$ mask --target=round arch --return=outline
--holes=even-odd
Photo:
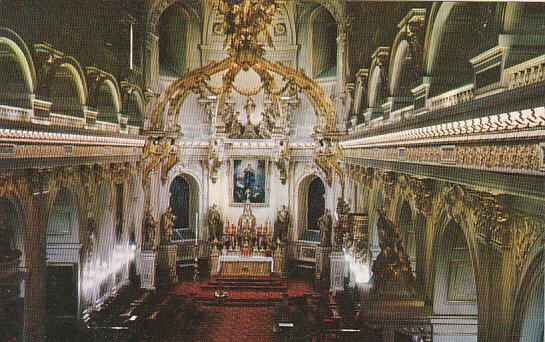
[[[121,112],[121,98],[118,84],[114,77],[109,77],[103,79],[97,86],[95,92],[95,106],[98,111],[98,118],[104,121],[117,122],[117,114]]]
[[[369,108],[376,108],[380,106],[380,90],[382,86],[382,72],[381,68],[377,64],[376,59],[372,64],[370,71],[370,77],[369,77],[367,101]]]
[[[88,94],[86,80],[80,65],[74,58],[65,56],[56,60],[55,61],[43,82],[39,87],[37,94],[51,100],[52,104],[51,111],[58,114],[83,116],[83,107],[87,104]]]
[[[174,228],[176,233],[174,238],[177,240],[190,239],[194,239],[195,231],[198,223],[196,218],[199,214],[200,202],[200,196],[199,185],[196,179],[188,173],[179,173],[169,182],[169,207],[172,208],[173,214],[176,216]]]
[[[415,76],[413,72],[409,72],[408,68],[414,65],[414,63],[411,48],[411,44],[407,38],[405,32],[400,32],[396,38],[394,43],[389,65],[388,76],[389,82],[388,87],[390,95],[396,97],[408,97],[412,96],[411,89],[411,76]]]
[[[455,20],[459,18],[473,18],[480,15],[483,8],[477,3],[440,2],[432,6],[425,38],[423,60],[424,75],[433,77],[430,92],[430,96],[470,83],[474,81],[474,74],[472,66],[469,61],[470,53],[473,53],[480,41],[480,29],[478,20]],[[456,48],[464,43],[464,49]]]
[[[306,230],[307,222],[307,214],[308,192],[311,182],[316,179],[320,180],[324,186],[325,201],[324,202],[326,209],[328,203],[326,199],[328,195],[328,188],[326,185],[325,176],[317,170],[311,170],[300,177],[295,183],[295,197],[292,211],[294,215],[294,219],[293,222],[298,224],[292,224],[291,230],[293,231],[288,234],[294,242],[302,237]],[[320,238],[319,234],[314,234],[316,238]]]
[[[139,88],[135,88],[128,92],[125,91],[123,94],[123,101],[122,105],[123,113],[129,117],[129,124],[131,125],[142,126],[144,121],[145,104],[144,97],[142,92]]]
[[[6,28],[0,28],[0,80],[3,85],[0,95],[0,103],[15,106],[19,106],[28,108],[32,108],[31,95],[36,91],[36,75],[32,58],[30,52],[21,37],[14,32]],[[15,74],[19,74],[20,79],[12,79],[12,70]]]
[[[527,255],[526,261],[521,270],[522,275],[516,285],[515,297],[515,304],[513,314],[513,326],[512,341],[539,341],[539,338],[543,338],[544,330],[543,312],[544,304],[544,274],[545,270],[544,261],[545,248],[538,238],[530,249]]]

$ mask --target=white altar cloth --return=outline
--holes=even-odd
[[[222,271],[221,270],[221,266],[222,262],[226,261],[235,262],[270,262],[271,266],[271,273],[274,272],[274,261],[273,257],[259,256],[247,256],[225,255],[220,255],[218,261],[218,272]]]

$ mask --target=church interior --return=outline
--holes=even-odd
[[[0,341],[434,341],[443,342],[544,341],[545,137],[545,3],[513,2],[399,2],[319,0],[0,0]]]

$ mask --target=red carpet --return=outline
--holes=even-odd
[[[257,291],[250,291],[242,289],[228,290],[228,299],[223,305],[219,305],[214,298],[214,290],[210,285],[210,281],[196,282],[198,283],[184,281],[177,284],[171,293],[177,295],[196,295],[201,306],[199,320],[185,331],[181,337],[183,341],[274,341],[273,326],[273,316],[276,304],[280,301],[283,293],[287,293],[290,297],[297,297],[306,294],[318,296],[309,283],[298,281],[282,281],[283,290],[278,290],[277,286],[271,291],[265,291],[261,289]]]

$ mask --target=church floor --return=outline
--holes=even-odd
[[[285,293],[291,298],[305,295],[320,296],[309,283],[298,281],[273,280],[269,283],[260,285],[259,281],[240,286],[221,285],[223,290],[228,291],[228,299],[220,304],[214,297],[214,292],[218,289],[213,286],[218,283],[213,280],[207,280],[196,283],[187,281],[178,282],[164,298],[197,298],[198,308],[198,313],[188,318],[187,311],[180,311],[174,319],[170,319],[150,336],[150,341],[277,341],[273,330],[275,309]],[[283,286],[278,286],[274,283],[279,282]]]

